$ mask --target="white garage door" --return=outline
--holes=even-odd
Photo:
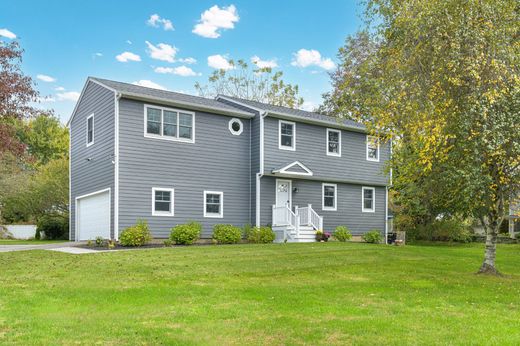
[[[99,236],[109,240],[110,236],[110,195],[109,190],[77,199],[77,214],[78,212],[77,222],[78,240],[92,240]]]

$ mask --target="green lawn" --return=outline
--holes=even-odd
[[[498,251],[498,265],[507,276],[498,278],[474,275],[482,260],[483,245],[446,246],[432,245],[397,247],[364,244],[317,243],[223,246],[201,246],[76,255],[41,250],[0,254],[0,344],[211,344],[216,345],[243,344],[371,344],[520,344],[520,245],[500,245]]]
[[[56,243],[64,242],[67,240],[37,240],[31,239],[27,240],[9,239],[0,239],[0,245],[38,245]]]

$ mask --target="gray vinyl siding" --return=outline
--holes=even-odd
[[[71,143],[70,161],[71,179],[70,221],[71,229],[71,239],[74,240],[76,235],[76,197],[105,189],[110,188],[111,221],[110,219],[111,237],[113,237],[114,203],[114,166],[113,162],[114,148],[114,120],[115,104],[113,92],[93,82],[89,82],[84,91],[83,96],[78,105],[76,113],[70,125]],[[86,147],[86,119],[94,112],[94,144]]]
[[[390,149],[388,144],[382,145],[380,149],[380,162],[366,161],[366,134],[352,131],[341,130],[341,157],[328,156],[326,152],[327,147],[326,136],[327,127],[311,124],[296,122],[296,151],[279,149],[279,119],[269,116],[264,120],[264,155],[265,159],[264,166],[265,174],[271,174],[272,170],[281,168],[297,160],[301,162],[314,173],[313,178],[338,180],[346,182],[367,184],[388,185],[388,175],[384,173],[385,164],[390,156]]]
[[[324,220],[324,230],[331,232],[339,225],[345,225],[350,229],[354,235],[360,235],[372,229],[377,229],[383,233],[385,229],[386,207],[386,194],[385,187],[379,187],[368,185],[361,185],[337,183],[337,211],[328,211],[322,210],[322,184],[327,182],[313,181],[301,179],[292,179],[292,189],[297,188],[298,192],[292,192],[292,206],[304,207],[311,203],[313,208]],[[261,193],[261,225],[272,224],[272,205],[275,204],[275,190],[276,178],[264,176],[261,181],[262,190]],[[362,186],[375,187],[375,212],[371,213],[366,213],[362,212]]]
[[[260,172],[260,114],[255,110],[224,99],[219,99],[218,101],[244,111],[249,112],[255,115],[253,119],[251,119],[250,144],[251,146],[250,158],[251,174],[251,218],[251,224],[254,225],[256,218],[256,174]]]
[[[227,223],[241,226],[250,222],[250,120],[242,119],[244,130],[240,136],[231,135],[227,124],[232,117],[201,112],[195,112],[195,143],[185,143],[144,137],[144,103],[122,98],[120,102],[119,111],[120,144],[119,153],[120,158],[119,181],[119,226],[120,230],[132,225],[141,217],[147,220],[154,237],[163,238],[168,236],[173,226],[193,220],[201,222],[203,227],[203,238],[211,237],[214,224]],[[152,187],[175,189],[174,216],[152,216]],[[204,190],[220,191],[224,193],[223,218],[203,218],[203,194]]]

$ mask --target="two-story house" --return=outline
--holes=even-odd
[[[70,157],[70,240],[86,240],[98,237],[118,239],[120,232],[140,219],[146,219],[155,238],[167,237],[174,225],[194,220],[203,224],[203,238],[210,238],[214,224],[253,225],[272,225],[280,240],[311,241],[317,228],[332,232],[337,225],[346,225],[357,235],[375,229],[386,235],[389,176],[383,171],[390,154],[390,144],[380,144],[367,134],[364,126],[353,121],[221,95],[215,100],[96,78],[88,78],[69,122],[71,140]]]

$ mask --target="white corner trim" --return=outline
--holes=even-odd
[[[365,213],[374,213],[375,211],[376,196],[376,192],[374,187],[369,187],[363,186],[362,189],[362,212]],[[372,190],[372,208],[365,208],[364,199],[364,191],[366,190]]]
[[[385,189],[385,244],[388,244],[388,186],[386,186]]]
[[[195,143],[196,131],[196,121],[195,112],[165,107],[147,104],[144,104],[143,113],[144,124],[143,128],[144,138],[150,138],[170,141],[188,143]],[[161,117],[160,134],[159,135],[147,133],[147,108],[153,108],[161,110]],[[163,129],[163,125],[164,111],[169,111],[177,113],[177,124],[176,126],[177,132],[175,137],[166,136],[162,135]],[[182,138],[178,137],[179,133],[180,123],[180,113],[188,114],[192,115],[192,138],[190,139]]]
[[[115,240],[119,240],[119,101],[121,96],[117,91],[114,95],[115,103],[114,110],[115,108],[114,129],[115,134],[114,139],[114,236]]]
[[[86,119],[86,147],[88,147],[94,144],[95,138],[95,120],[94,113],[91,113]],[[92,140],[90,143],[88,140],[88,135],[89,129],[88,127],[89,119],[92,119]]]
[[[109,195],[109,205],[111,202],[111,188],[106,188],[101,190],[100,190],[82,195],[75,198],[75,202],[74,206],[75,210],[75,237],[74,241],[79,241],[78,223],[79,219],[78,208],[78,201],[81,199],[99,194],[100,194],[104,193],[108,191]],[[109,224],[111,220],[111,211],[109,207]],[[110,234],[110,229],[109,232]]]
[[[326,128],[326,152],[327,156],[341,157],[342,143],[342,131],[339,129]],[[338,153],[333,153],[329,152],[329,132],[336,132],[339,134],[338,139]]]
[[[337,211],[337,197],[338,193],[337,184],[329,183],[322,183],[322,210],[329,211]],[[325,194],[324,194],[326,185],[327,186],[331,186],[334,187],[334,207],[326,207],[325,204]]]
[[[279,149],[283,150],[296,151],[296,123],[291,121],[281,120],[281,119],[277,122],[279,123],[278,130],[278,145]],[[282,138],[281,129],[282,124],[288,124],[292,125],[293,129],[292,138],[292,145],[291,147],[282,145],[281,136]]]
[[[373,136],[367,135],[366,138],[366,159],[367,161],[378,162],[380,161],[380,144],[378,139],[377,142],[377,157],[376,159],[372,158],[369,157],[369,145],[371,141],[377,137]]]
[[[223,192],[221,191],[214,191],[204,190],[203,195],[203,214],[205,218],[223,218],[224,212],[224,201]],[[220,195],[220,212],[218,213],[207,213],[206,208],[207,193],[208,194],[215,194]]]
[[[174,190],[175,189],[171,188],[152,187],[152,216],[174,216],[175,200]],[[159,211],[155,211],[155,192],[158,191],[169,191],[171,194],[170,206],[170,210],[169,212]]]
[[[243,124],[241,120],[237,118],[232,118],[228,123],[228,128],[232,135],[239,136],[243,131]],[[233,123],[239,123],[240,127],[241,128],[237,131],[235,131],[232,127]]]
[[[272,173],[277,173],[295,175],[309,176],[313,176],[313,172],[307,167],[299,161],[295,161],[290,164],[284,167],[277,170],[273,170]],[[291,168],[295,166],[298,166],[305,171],[305,173],[288,171]]]

